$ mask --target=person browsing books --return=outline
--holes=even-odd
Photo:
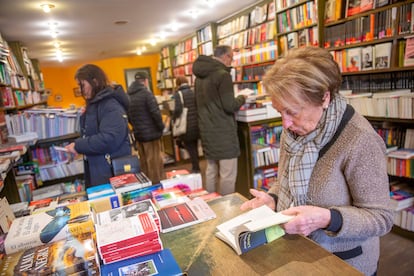
[[[295,217],[282,226],[287,233],[305,235],[367,275],[372,275],[376,273],[379,256],[379,237],[389,232],[393,224],[393,212],[390,201],[384,142],[366,119],[355,111],[338,92],[341,82],[341,75],[338,65],[327,50],[317,47],[306,47],[293,50],[285,57],[277,60],[272,68],[268,70],[263,79],[264,88],[271,95],[273,107],[281,113],[283,130],[280,143],[280,155],[277,182],[266,192],[250,189],[250,193],[255,197],[241,205],[242,210],[266,205],[275,210]]]
[[[178,91],[173,95],[174,101],[174,109],[172,119],[175,120],[180,116],[184,106],[185,107],[188,108],[187,119],[187,124],[186,133],[178,137],[180,141],[189,154],[192,166],[192,173],[199,173],[200,171],[198,149],[199,130],[198,127],[197,111],[194,92],[189,86],[187,78],[182,75],[176,76],[176,86],[178,87]],[[181,101],[181,97],[179,93],[182,95],[183,103]]]
[[[109,178],[113,176],[109,158],[115,158],[131,154],[131,148],[128,136],[128,127],[127,112],[129,105],[129,99],[121,86],[117,85],[110,85],[107,77],[104,71],[98,66],[91,64],[86,64],[77,70],[75,77],[86,103],[86,107],[80,118],[80,131],[81,137],[64,147],[70,152],[76,155],[79,153],[84,155],[84,160],[85,187],[89,187],[109,183]]]
[[[237,132],[237,124],[235,118],[235,113],[245,102],[245,96],[241,95],[235,98],[232,79],[230,73],[230,68],[233,58],[233,52],[231,47],[226,45],[220,45],[215,48],[213,57],[201,55],[196,59],[193,65],[193,72],[196,77],[195,84],[195,90],[200,133],[204,154],[207,161],[205,189],[211,192],[218,192],[223,195],[231,193],[235,191],[235,185],[237,174],[237,158],[240,154],[239,142]]]
[[[140,161],[141,171],[151,180],[153,184],[159,184],[161,179],[165,179],[163,158],[162,153],[161,139],[163,134],[164,124],[162,119],[161,112],[156,99],[152,92],[148,88],[148,73],[140,71],[135,74],[135,79],[128,88],[127,92],[131,101],[130,108],[128,112],[129,121],[133,127],[134,136],[137,142],[138,150]]]

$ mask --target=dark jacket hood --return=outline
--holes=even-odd
[[[129,87],[128,86],[127,92],[129,95],[137,93],[143,90],[148,90],[148,88],[143,84],[139,81],[135,80],[136,81],[133,81]]]
[[[229,72],[231,68],[226,66],[221,62],[211,57],[203,55],[200,55],[196,60],[193,65],[193,72],[196,77],[200,78],[204,78],[208,76],[213,72],[215,72],[223,69]]]
[[[118,101],[125,110],[126,111],[128,111],[130,101],[128,96],[121,85],[116,85],[112,87],[107,87],[96,95],[93,99],[91,99],[89,103],[95,103],[109,97],[113,98]]]

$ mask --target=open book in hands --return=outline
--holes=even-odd
[[[240,255],[254,248],[277,239],[285,234],[283,229],[279,225],[287,222],[294,217],[292,216],[284,215],[280,212],[276,213],[264,204],[263,206],[253,209],[223,223],[217,226],[218,232],[215,233],[216,237],[222,240],[231,246],[235,250],[238,255]]]

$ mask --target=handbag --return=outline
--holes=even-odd
[[[115,176],[128,173],[139,173],[140,171],[139,158],[135,155],[129,155],[116,158],[111,158],[109,154],[108,153],[105,157],[110,165],[111,165],[113,174]]]
[[[184,103],[183,98],[181,91],[178,91],[183,108],[183,109],[180,116],[174,120],[173,126],[172,129],[173,136],[176,137],[182,135],[186,133],[187,125],[187,118],[188,108],[186,107],[184,107]]]

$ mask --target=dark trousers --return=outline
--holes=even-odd
[[[183,141],[184,148],[188,151],[190,158],[190,159],[192,166],[192,172],[200,172],[199,160],[198,149],[198,140],[193,140],[189,141]]]

